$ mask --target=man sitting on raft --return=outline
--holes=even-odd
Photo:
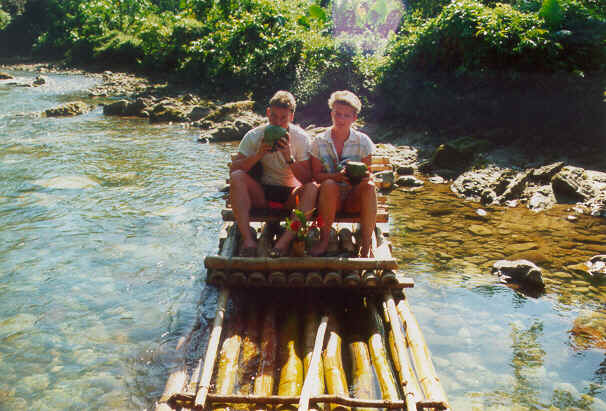
[[[348,213],[360,213],[361,238],[360,257],[372,257],[371,242],[376,223],[377,205],[375,186],[368,173],[354,186],[346,174],[345,166],[346,162],[363,162],[370,169],[372,155],[375,150],[374,144],[367,135],[352,128],[352,124],[356,121],[361,108],[361,102],[355,94],[349,91],[337,91],[331,94],[328,104],[331,111],[332,127],[322,134],[317,136],[312,144],[311,155],[312,170],[314,179],[320,184],[318,199],[318,212],[324,223],[320,231],[320,240],[309,253],[313,256],[320,256],[325,253],[329,242],[330,229],[335,218],[336,212],[342,210]]]
[[[314,208],[317,196],[317,185],[311,181],[311,169],[309,152],[310,139],[307,133],[297,125],[292,124],[296,107],[295,97],[287,91],[279,91],[270,99],[266,114],[270,123],[255,128],[246,133],[239,145],[239,151],[231,166],[230,181],[231,203],[235,219],[242,237],[240,256],[247,257],[256,256],[256,242],[249,229],[251,208],[269,208],[270,202],[283,203],[283,208],[292,209],[298,206],[301,211],[306,212]],[[295,238],[295,233],[287,229],[278,240],[271,252],[271,257],[280,257],[287,253],[290,243]],[[265,132],[270,125],[281,127],[287,131],[274,145],[264,141]],[[262,166],[262,173],[259,182],[248,173],[259,162]]]

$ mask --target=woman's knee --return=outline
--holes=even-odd
[[[232,183],[245,182],[247,177],[250,176],[243,170],[235,170],[230,173],[230,182]]]

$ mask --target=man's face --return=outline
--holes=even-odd
[[[276,106],[272,106],[267,108],[267,116],[269,120],[270,124],[282,127],[288,129],[289,124],[293,121],[294,117],[294,113],[290,109]]]

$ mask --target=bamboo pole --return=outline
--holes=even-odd
[[[305,354],[304,363],[306,370],[306,375],[301,392],[300,399],[298,407],[298,411],[307,411],[309,407],[309,399],[312,394],[320,394],[324,392],[324,383],[323,366],[321,360],[321,354],[328,321],[328,316],[323,316],[319,323],[310,355]],[[306,319],[306,326],[312,327],[315,323],[315,319],[310,317],[316,314],[312,312]],[[311,330],[306,327],[306,338]]]
[[[200,385],[197,392],[194,403],[196,407],[204,408],[206,404],[206,399],[210,388],[210,384],[217,354],[217,350],[219,345],[225,313],[228,298],[229,298],[229,288],[222,288],[222,289],[217,302],[217,308],[214,321],[203,364],[204,364],[200,379]]]
[[[256,271],[251,273],[250,273],[248,277],[249,283],[252,285],[259,286],[268,284],[267,283],[267,279],[265,273]]]
[[[172,395],[179,392],[185,385],[187,377],[186,366],[183,362],[182,365],[171,373],[166,381],[164,391],[160,399],[156,405],[155,411],[171,411],[172,409],[168,403],[168,402]],[[175,350],[178,351],[182,348],[186,339],[185,337],[181,337]]]
[[[238,372],[238,361],[240,354],[242,343],[242,336],[244,323],[241,312],[236,312],[230,319],[227,327],[226,336],[222,344],[217,364],[217,369],[214,384],[214,391],[218,394],[222,394],[227,395],[234,394]],[[212,408],[216,411],[226,411],[231,408],[232,404],[214,404]]]
[[[274,272],[270,272],[268,280],[269,279],[269,284],[281,286],[286,284],[287,282],[287,278],[285,273],[281,271],[272,271]]]
[[[308,286],[312,287],[321,286],[323,282],[322,276],[319,272],[311,271],[306,274],[305,279],[305,285]]]
[[[289,257],[273,258],[239,257],[207,256],[205,259],[205,266],[209,269],[218,269],[249,272],[252,271],[262,271],[266,272],[279,271],[319,271],[323,270],[338,271],[388,269],[397,269],[397,263],[396,259],[392,257],[386,258],[356,258],[334,257]]]
[[[246,327],[243,335],[237,374],[238,390],[238,394],[249,395],[253,393],[253,381],[254,375],[257,369],[260,355],[259,332],[259,311],[256,304],[250,299],[248,301],[248,311],[246,314]]]
[[[392,400],[399,399],[399,393],[393,373],[387,358],[386,342],[385,333],[381,318],[377,310],[374,299],[369,298],[367,301],[371,323],[372,331],[368,341],[368,345],[371,357],[381,390],[384,399]]]
[[[383,400],[379,399],[371,400],[353,398],[343,395],[325,394],[323,395],[311,396],[309,400],[310,404],[329,403],[340,405],[341,408],[356,407],[380,408],[395,409],[404,409],[406,405],[403,400]],[[228,395],[208,394],[208,398],[209,402],[221,402],[268,405],[289,404],[297,405],[300,400],[300,396],[258,396]],[[179,393],[172,396],[171,401],[181,406],[187,406],[193,403],[193,395],[188,393]],[[439,408],[441,404],[427,401],[421,403],[424,408]]]
[[[276,321],[276,312],[274,304],[267,307],[263,320],[261,342],[261,354],[255,379],[254,386],[254,395],[257,397],[266,397],[272,395],[275,382],[275,370],[277,358],[278,343]],[[265,407],[260,406],[263,403],[256,403],[255,411],[265,411]]]
[[[341,250],[350,254],[354,254],[356,250],[356,247],[353,241],[353,234],[351,229],[347,227],[344,227],[339,230],[338,234],[339,242]]]
[[[400,370],[399,374],[400,378],[400,384],[404,393],[408,409],[416,409],[416,403],[421,400],[421,396],[419,392],[414,389],[414,384],[409,382],[416,377],[410,372],[411,368],[408,361],[406,348],[404,344],[405,340],[393,297],[389,290],[384,293],[384,299],[387,309],[388,317],[391,325],[391,329],[394,335],[394,341]]]
[[[303,273],[301,272],[291,272],[293,273],[289,273],[287,278],[287,282],[289,286],[303,286],[305,282],[305,277]]]
[[[348,386],[345,373],[342,362],[342,353],[341,351],[342,341],[340,336],[336,329],[336,320],[333,314],[330,314],[328,319],[330,326],[329,336],[323,354],[324,371],[326,386],[328,393],[339,396],[345,396],[348,392]],[[350,408],[339,405],[331,402],[330,407],[332,411],[350,411]]]
[[[239,233],[236,224],[230,224],[226,229],[227,235],[224,240],[219,253],[219,256],[227,258],[231,257],[237,253],[237,248],[239,240]],[[224,284],[226,274],[224,269],[215,269],[209,271],[208,278],[208,282],[215,284]]]
[[[300,395],[303,382],[303,363],[300,356],[299,337],[299,315],[294,307],[289,310],[280,328],[280,336],[279,334],[280,347],[279,356],[281,369],[278,390],[278,395],[285,396]],[[287,406],[280,406],[277,411],[290,409],[293,407]]]
[[[406,333],[406,338],[410,346],[412,357],[419,380],[421,386],[427,398],[437,402],[441,402],[445,408],[449,408],[446,394],[439,380],[431,359],[431,354],[428,348],[418,323],[412,312],[403,292],[404,297],[396,306],[400,318],[405,325]]]
[[[390,329],[388,334],[389,344],[390,350],[392,354],[392,359],[398,375],[401,371],[399,362],[397,349],[395,343],[395,339],[394,335],[393,330]],[[409,380],[408,385],[412,384],[411,388],[414,392],[419,393],[419,398],[421,398],[422,391],[419,385],[417,378],[416,377]],[[416,375],[409,360],[408,362],[409,371],[410,375]],[[409,346],[406,340],[405,341],[407,349]],[[417,410],[419,407],[419,402],[417,402]]]
[[[324,273],[323,284],[329,287],[337,286],[341,285],[342,281],[342,277],[340,272],[334,271]]]
[[[360,285],[362,281],[359,271],[355,270],[349,272],[345,274],[343,280],[343,284],[349,287],[355,287]]]

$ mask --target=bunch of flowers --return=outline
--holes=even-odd
[[[319,216],[314,219],[310,219],[314,213],[315,209],[313,209],[307,212],[304,212],[296,208],[293,212],[293,216],[286,219],[286,228],[296,234],[296,238],[300,240],[305,240],[310,230],[316,228],[320,228],[324,225],[320,216]]]

